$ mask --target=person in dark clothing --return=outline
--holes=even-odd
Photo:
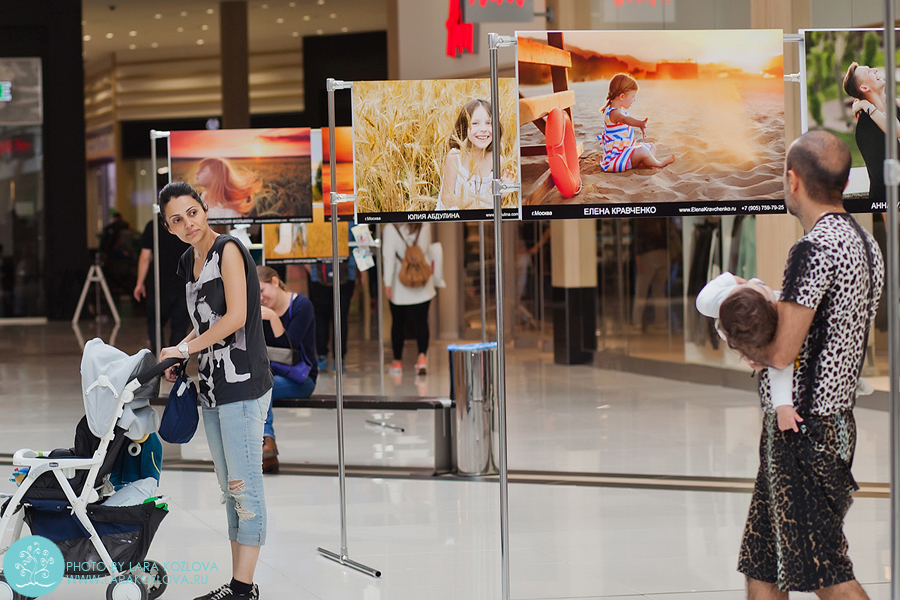
[[[876,69],[852,62],[843,80],[844,91],[850,96],[856,99],[853,104],[853,113],[857,120],[855,135],[856,142],[865,162],[870,183],[869,201],[883,201],[887,198],[884,182],[883,165],[885,158],[885,133],[887,129],[887,112],[885,92],[885,80],[882,74]],[[900,110],[900,100],[898,100],[898,109],[894,110],[895,116]]]
[[[169,322],[170,328],[168,346],[177,345],[192,327],[186,305],[184,279],[177,274],[177,266],[180,258],[190,246],[165,230],[160,230],[159,239],[160,269],[160,297],[161,329]],[[153,223],[151,220],[145,227],[141,240],[141,251],[138,264],[137,283],[133,292],[134,299],[139,302],[147,297],[147,321],[150,346],[154,354],[158,352],[155,336],[156,318],[155,313],[153,263]],[[166,337],[162,334],[163,342]]]

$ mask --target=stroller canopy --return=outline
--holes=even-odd
[[[85,343],[81,366],[82,387],[85,410],[90,431],[97,437],[103,436],[113,423],[125,386],[140,373],[157,364],[148,348],[130,356],[113,346],[108,345],[97,337]],[[144,436],[157,430],[159,422],[158,414],[150,405],[150,399],[158,396],[159,382],[158,376],[135,391],[133,401],[126,405],[117,425],[126,430],[126,436],[133,440],[141,440]]]

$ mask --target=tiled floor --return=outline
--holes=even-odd
[[[351,558],[384,571],[377,581],[316,556],[316,547],[340,550],[338,487],[335,477],[266,476],[269,533],[256,574],[263,598],[313,600],[500,599],[499,485],[485,481],[348,479],[348,544]],[[511,597],[521,599],[649,597],[663,599],[737,600],[743,597],[741,577],[735,572],[736,555],[749,500],[748,494],[515,484],[510,486]],[[740,477],[755,475],[759,414],[754,394],[597,369],[553,365],[552,356],[522,349],[508,352],[509,464],[514,469]],[[76,420],[82,415],[78,369],[80,350],[69,327],[55,323],[45,327],[0,327],[0,454],[22,447],[45,449],[70,445]],[[214,474],[165,470],[161,489],[171,496],[170,511],[154,541],[148,558],[171,563],[178,580],[162,598],[190,599],[230,578],[230,557]],[[850,512],[846,529],[858,577],[875,600],[889,598],[889,500],[859,497]],[[347,415],[347,455],[379,465],[410,465],[428,461],[427,449],[415,434],[416,417],[399,413],[383,416],[408,426],[404,435],[369,427]],[[278,410],[276,424],[282,460],[321,462],[335,455],[334,411]],[[857,411],[860,435],[854,472],[859,481],[887,482],[889,465],[887,414],[861,409]],[[386,378],[387,393],[446,395],[449,390],[446,353],[437,342],[430,353],[430,375],[418,381],[408,373],[398,385]],[[379,381],[374,353],[353,343],[348,360],[346,393],[378,393]],[[46,598],[80,600],[105,598],[103,586],[65,582]],[[116,345],[131,353],[139,348],[141,322],[129,322],[121,331]],[[182,450],[185,457],[208,457],[202,432]],[[318,392],[333,391],[333,378],[321,377]],[[1,477],[0,492],[11,493],[14,486]]]

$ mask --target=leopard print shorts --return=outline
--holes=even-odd
[[[851,410],[823,417],[806,416],[799,433],[778,430],[776,414],[765,414],[760,446],[760,465],[739,555],[738,571],[751,578],[775,585],[782,591],[813,591],[854,579],[852,563],[847,554],[848,546],[843,531],[843,520],[852,502],[851,494],[858,488],[850,472],[856,439],[856,426]]]

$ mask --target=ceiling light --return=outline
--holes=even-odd
[[[322,35],[324,33],[322,29],[318,29],[317,32],[318,35]]]
[[[209,26],[205,24],[201,26],[201,30],[206,31],[209,29]]]
[[[279,24],[285,23],[283,18],[279,18],[275,21]]]
[[[317,2],[319,5],[323,5],[325,4],[325,0],[317,0]]]
[[[185,17],[188,15],[187,11],[182,11],[180,14],[180,16]]]
[[[184,30],[184,28],[182,27],[178,27],[177,30],[178,33],[182,33]]]
[[[263,9],[267,9],[269,8],[268,4],[262,4],[261,7]]]
[[[197,45],[202,45],[204,44],[204,40],[202,39],[198,39],[196,42]]]
[[[154,15],[155,19],[161,19],[163,15],[159,13],[158,13]]]
[[[206,10],[206,13],[210,15],[214,14],[214,9],[212,8],[210,8]]]
[[[140,175],[143,176],[145,176],[147,173],[146,169],[141,169],[140,171]]]
[[[151,45],[152,48],[158,48],[159,44],[156,42],[152,42]]]
[[[348,33],[348,26],[347,28],[346,26],[341,28],[341,31],[346,33],[347,31]]]
[[[299,32],[297,31],[293,31],[291,35],[296,38],[297,37],[299,37]]]
[[[310,16],[308,15],[304,15],[303,20],[306,21],[310,21]]]
[[[296,2],[289,2],[288,6],[292,8],[296,7]]]
[[[89,35],[84,35],[83,38],[84,41],[89,41],[91,40],[91,36]]]
[[[132,38],[133,37],[137,36],[137,31],[133,30],[129,32],[129,34]]]
[[[157,173],[161,175],[164,175],[168,173],[169,171],[168,167],[161,167],[157,169]]]
[[[329,15],[331,19],[335,19],[337,15],[335,14],[337,13],[332,13]]]
[[[108,32],[105,37],[108,39],[112,39],[114,36],[115,35],[111,32]]]
[[[137,46],[135,45],[137,44],[130,44],[129,47],[130,50],[135,50]]]

